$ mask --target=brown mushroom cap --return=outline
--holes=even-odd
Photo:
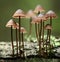
[[[13,18],[24,17],[25,17],[25,15],[23,11],[24,10],[19,9],[14,13]]]
[[[51,18],[49,17],[56,18],[57,17],[55,13],[56,12],[54,12],[51,10],[47,12],[45,16],[47,17],[45,18]]]
[[[44,16],[46,15],[40,14],[39,13],[38,17],[40,20],[45,21],[48,19]]]
[[[6,27],[10,27],[13,26],[11,27],[16,26],[16,22],[13,21],[13,19],[11,19],[7,22]]]
[[[37,23],[37,25],[40,21],[38,17],[36,16],[35,15],[32,19],[32,22],[30,23],[34,24]]]
[[[51,30],[53,28],[49,25],[51,24],[47,24],[45,27],[46,30],[49,30],[47,29]]]
[[[34,11],[36,13],[40,12],[44,12],[45,11],[43,7],[41,5],[37,5]]]
[[[27,33],[24,27],[21,27],[20,32],[23,33]]]
[[[27,19],[28,18],[35,16],[35,13],[31,10],[29,10],[26,15]]]
[[[32,18],[32,23],[40,23],[42,21],[46,21],[47,19],[43,14],[39,14],[39,15]]]

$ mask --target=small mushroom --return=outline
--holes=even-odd
[[[40,13],[45,11],[43,7],[41,5],[37,5],[34,11],[35,13],[40,14]]]
[[[20,50],[20,45],[21,43],[20,44],[21,40],[20,32],[21,24],[21,17],[25,17],[25,12],[24,14],[23,10],[19,9],[14,13],[13,18],[19,18],[19,52]],[[21,54],[20,55],[21,57]]]
[[[13,15],[12,17],[14,18],[25,17],[25,13],[22,11],[24,10],[18,9]]]
[[[19,29],[19,24],[15,22],[16,25],[13,26],[13,30],[14,28],[16,32],[16,41],[17,53],[17,57],[18,55],[18,38],[17,33],[17,29]]]
[[[40,23],[40,29],[38,29],[39,31],[39,42],[40,46],[42,41],[43,43],[43,49],[44,47],[44,21],[46,21],[48,19],[44,16],[46,15],[40,14],[38,16]],[[41,50],[41,47],[40,48]]]
[[[45,17],[49,19],[50,19],[50,25],[52,28],[52,19],[57,17],[55,13],[56,12],[54,12],[51,10],[50,10],[46,13]],[[50,31],[49,35],[50,33],[49,38],[50,39],[51,31],[51,27],[50,30],[47,31]],[[50,41],[51,40],[49,40],[49,41]]]
[[[51,24],[47,24],[45,27],[46,30],[51,30],[53,28],[49,25]]]
[[[27,32],[26,31],[24,27],[21,27],[20,31],[21,35],[22,44],[23,52],[23,58],[24,56],[24,39],[23,34]]]
[[[13,19],[11,19],[7,22],[6,27],[10,27],[11,29],[11,36],[12,48],[12,53],[14,57],[14,50],[13,39],[13,32],[12,27],[15,26],[15,21],[14,23]]]
[[[47,24],[45,27],[45,28],[47,31],[47,35],[46,46],[46,53],[47,51],[47,44],[49,41],[48,47],[49,45],[50,51],[51,53],[51,47],[50,42],[51,44],[50,39],[50,35],[51,37],[50,30],[52,30],[52,28],[50,24]]]
[[[35,31],[37,39],[38,42],[38,34],[39,36],[38,31],[38,26],[37,26],[40,22],[38,17],[36,16],[35,15],[32,19],[32,22],[30,23],[35,24]]]
[[[35,14],[33,10],[29,10],[26,15],[27,18],[30,18],[35,16]]]
[[[51,10],[47,12],[45,16],[46,16],[46,18],[50,19],[50,24],[52,27],[52,19],[57,17],[55,13],[56,12],[54,12]]]
[[[29,30],[29,35],[31,35],[32,26],[31,21],[32,21],[32,17],[36,16],[34,15],[36,14],[32,11],[34,10],[29,10],[26,15],[26,18],[30,18],[29,27],[30,25]]]

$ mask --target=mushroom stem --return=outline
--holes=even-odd
[[[37,31],[38,41],[39,39],[39,33],[40,25],[41,24],[37,23]]]
[[[51,47],[50,42],[51,30],[49,30],[49,44],[50,54],[51,52]]]
[[[31,23],[32,19],[31,17],[30,19],[30,24],[29,35],[31,35],[32,25]]]
[[[22,33],[22,42],[23,54],[23,58],[24,56],[24,41],[23,38],[24,40],[23,35],[23,31]]]
[[[39,22],[38,25],[38,33],[39,35],[40,26]]]
[[[18,55],[18,43],[17,32],[17,27],[16,29],[16,41],[17,53],[17,57]]]
[[[11,27],[11,36],[12,48],[12,53],[14,57],[14,50],[13,39],[13,34],[12,25]]]
[[[39,37],[39,36],[40,24],[38,22],[38,39]],[[41,12],[39,10],[37,15],[39,15]]]
[[[44,20],[42,23],[42,36],[43,48],[43,55],[44,53]]]
[[[37,40],[38,42],[38,38],[37,27],[37,23],[35,23],[35,31]]]
[[[50,17],[50,24],[52,27],[52,17]]]
[[[48,29],[47,40],[47,42],[49,47],[49,51],[51,54],[51,50],[50,41],[50,31],[52,31]]]
[[[21,57],[20,51],[21,49],[21,38],[20,34],[21,24],[20,15],[19,17],[19,53]]]
[[[50,25],[52,28],[52,17],[50,15]],[[50,41],[51,31],[50,29],[49,36],[49,43]],[[50,47],[50,53],[51,51],[51,45]]]
[[[39,50],[41,56],[41,39],[42,27],[42,19],[41,22],[39,34]]]
[[[49,29],[47,29],[47,34],[46,45],[46,54],[48,53],[47,50],[48,52],[47,48],[48,44],[47,45],[48,41],[49,33]]]

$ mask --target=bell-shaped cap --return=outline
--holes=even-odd
[[[19,9],[13,14],[13,18],[24,17],[25,17],[25,12],[24,14],[23,10]]]
[[[45,11],[43,7],[41,5],[37,5],[34,11],[36,13],[40,12],[44,12]]]
[[[40,19],[36,16],[35,15],[32,19],[32,22],[30,23],[34,24],[37,23],[37,25],[40,21]]]
[[[47,24],[45,27],[46,30],[51,30],[53,28],[49,25],[51,24]]]
[[[57,17],[55,13],[56,12],[54,12],[51,10],[50,10],[46,13],[45,17],[46,15],[46,18],[51,18],[49,17],[56,18]]]
[[[29,10],[26,15],[26,18],[30,18],[35,16],[35,14],[33,10]]]
[[[27,33],[24,27],[21,27],[20,32],[23,33]]]
[[[32,18],[32,23],[40,23],[42,21],[46,21],[48,19],[44,16],[46,15],[40,14],[39,15]]]
[[[12,20],[14,19],[11,19],[7,22],[6,27],[10,27],[13,26],[11,27],[16,26],[16,22],[14,21]]]
[[[40,20],[44,21],[48,20],[47,19],[44,14],[39,14],[38,17]]]

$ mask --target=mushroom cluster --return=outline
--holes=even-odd
[[[14,44],[13,44],[13,29],[15,29],[16,30],[16,33],[15,34],[16,34],[16,47],[17,47],[17,54],[16,55],[21,57],[23,56],[24,57],[24,40],[23,39],[24,39],[23,34],[26,33],[26,31],[24,27],[21,27],[21,18],[29,18],[30,20],[29,20],[29,35],[31,35],[31,32],[32,32],[32,24],[34,24],[35,27],[36,38],[37,38],[38,44],[39,45],[39,52],[38,53],[40,56],[44,56],[45,53],[47,55],[47,53],[51,52],[51,43],[50,43],[51,30],[52,30],[52,20],[53,18],[56,18],[56,15],[55,12],[52,11],[52,10],[50,10],[46,14],[44,13],[45,11],[44,8],[41,5],[37,5],[36,8],[34,10],[30,10],[26,14],[23,12],[23,10],[19,9],[13,14],[13,16],[12,16],[13,18],[18,18],[19,22],[18,24],[17,22],[13,21],[13,19],[11,19],[7,22],[6,27],[10,27],[11,28],[11,44],[12,44],[12,54],[14,56]],[[47,33],[46,34],[47,34],[47,36],[46,39],[44,39],[44,35],[45,35],[45,30],[47,30]],[[51,21],[48,24],[45,24],[46,21],[48,21],[48,19]],[[50,51],[48,52],[48,51]],[[17,31],[18,30],[18,31]],[[17,33],[18,32],[18,33]]]

